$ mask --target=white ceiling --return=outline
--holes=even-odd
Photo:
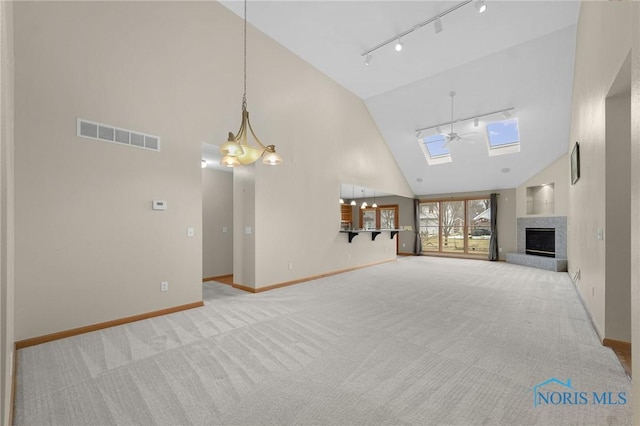
[[[416,195],[508,188],[516,187],[565,153],[568,146],[576,26],[580,1],[487,1],[487,11],[479,15],[471,3],[441,18],[444,31],[436,34],[431,23],[403,37],[404,49],[399,54],[391,44],[373,52],[370,66],[364,65],[363,52],[437,15],[460,2],[450,1],[253,1],[248,3],[248,22],[364,100],[397,162]],[[466,117],[515,106],[513,116],[518,118],[521,140],[521,153],[489,157],[482,125],[474,130],[471,122],[455,124],[455,132],[482,131],[474,136],[475,142],[461,141],[451,143],[452,163],[428,166],[416,139],[415,130],[450,120],[450,91],[457,91],[454,118]],[[243,15],[242,1],[221,1],[233,12]],[[483,121],[500,120],[502,116],[492,116]]]

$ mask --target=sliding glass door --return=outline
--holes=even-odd
[[[488,198],[471,198],[467,199],[454,199],[420,202],[420,234],[424,253],[468,254],[487,255],[490,236],[490,211]]]

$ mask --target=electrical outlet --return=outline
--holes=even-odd
[[[288,264],[288,268],[289,270],[293,270],[294,268],[293,262],[289,262]]]
[[[195,233],[195,232],[193,227],[188,227],[187,230],[187,236],[190,237],[194,237]]]
[[[501,246],[499,249],[500,254],[501,253],[503,252],[503,248]]]
[[[405,242],[404,244],[403,242],[402,247],[405,248],[406,246]]]
[[[168,282],[161,282],[160,289],[161,292],[167,292],[169,290],[169,286]]]

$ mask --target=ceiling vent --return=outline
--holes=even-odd
[[[77,118],[77,136],[91,139],[98,140],[120,144],[156,151],[160,151],[160,137],[139,132],[115,127]]]

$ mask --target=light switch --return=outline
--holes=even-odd
[[[228,227],[224,226],[223,228],[222,226],[222,231],[223,233],[227,233],[228,231]]]
[[[603,228],[598,228],[597,231],[597,239],[599,240],[603,240],[604,238],[604,232]]]
[[[193,227],[188,227],[187,230],[187,236],[190,237],[194,237],[195,233],[195,232]]]
[[[245,226],[245,231],[244,231],[246,235],[251,235],[252,233],[252,228],[248,226],[246,228]]]

